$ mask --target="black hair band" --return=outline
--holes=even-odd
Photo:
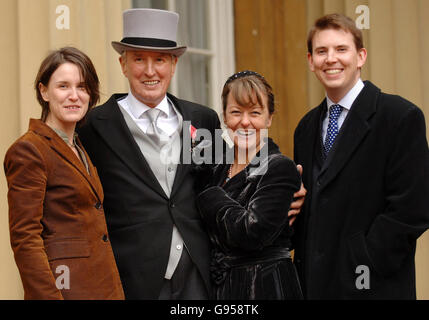
[[[241,71],[234,74],[228,78],[225,84],[226,85],[231,82],[237,79],[242,78],[247,76],[251,76],[253,75],[258,77],[264,79],[264,77],[258,73],[254,71],[246,70],[245,71]]]

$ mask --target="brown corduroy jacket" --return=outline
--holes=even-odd
[[[103,190],[95,168],[84,151],[88,160],[89,174],[82,162],[67,145],[53,130],[40,120],[31,119],[28,131],[11,146],[5,156],[4,167],[9,189],[8,195],[11,244],[24,287],[25,299],[124,299],[124,294],[108,235],[103,207]],[[83,149],[78,138],[77,144]]]

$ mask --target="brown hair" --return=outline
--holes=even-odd
[[[337,30],[340,29],[344,31],[349,32],[353,35],[355,45],[357,50],[364,48],[362,31],[358,28],[356,26],[355,22],[350,18],[344,15],[335,13],[326,15],[318,19],[310,30],[307,39],[307,43],[308,53],[312,54],[313,50],[312,40],[316,32],[319,31],[329,29],[333,29]]]
[[[272,88],[263,76],[253,71],[249,71],[245,70],[237,73],[228,78],[224,86],[222,93],[222,99],[223,111],[226,112],[228,94],[231,93],[239,105],[246,106],[253,106],[256,102],[252,98],[254,93],[256,94],[257,102],[262,106],[264,106],[264,102],[263,95],[267,96],[269,114],[274,114],[274,96]]]
[[[99,101],[100,94],[99,91],[99,80],[95,69],[90,59],[86,54],[74,47],[65,47],[52,52],[42,61],[34,83],[37,99],[42,108],[41,120],[45,122],[49,112],[49,103],[43,99],[39,87],[40,83],[46,87],[48,86],[50,79],[52,75],[60,65],[68,62],[74,64],[79,68],[85,83],[85,87],[90,97],[88,111]],[[77,123],[80,124],[84,122],[87,115]]]

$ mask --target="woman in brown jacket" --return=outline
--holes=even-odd
[[[85,117],[89,109],[95,105],[99,98],[99,81],[91,60],[78,49],[67,47],[53,52],[42,62],[35,83],[37,98],[42,107],[41,120],[30,119],[29,130],[11,146],[5,156],[4,167],[9,189],[8,196],[11,244],[24,287],[25,299],[124,299],[123,292],[114,257],[109,240],[103,208],[103,190],[96,170],[75,133],[75,128]]]

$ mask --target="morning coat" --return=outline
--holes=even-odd
[[[195,204],[194,179],[190,172],[191,164],[178,164],[170,198],[167,197],[140,150],[127,125],[117,102],[125,94],[114,94],[104,105],[94,108],[88,115],[88,122],[79,130],[79,135],[93,162],[97,167],[105,195],[104,205],[107,223],[125,294],[127,299],[158,299],[163,283],[170,251],[173,223],[175,224],[184,240],[184,244],[210,292],[209,267],[210,243]],[[190,128],[185,123],[190,122],[195,129],[206,128],[214,135],[214,130],[220,126],[216,112],[206,107],[180,99],[168,94],[168,97],[183,117],[183,134],[189,134]],[[182,155],[190,149],[190,145],[182,148]]]

